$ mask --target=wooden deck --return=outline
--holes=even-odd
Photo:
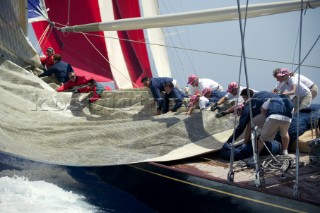
[[[246,159],[242,161],[235,161],[233,165],[234,175],[234,181],[232,182],[228,181],[228,174],[230,169],[230,163],[224,160],[220,159],[217,153],[213,153],[191,159],[187,159],[168,163],[155,164],[190,175],[212,180],[224,182],[245,188],[259,191],[265,193],[279,196],[310,203],[320,206],[320,165],[310,164],[309,161],[309,155],[302,153],[300,157],[299,170],[299,181],[298,188],[299,196],[296,197],[294,188],[296,181],[296,177],[295,156],[292,154],[288,155],[292,158],[293,165],[285,172],[280,170],[280,166],[274,167],[270,165],[264,167],[264,183],[261,187],[257,187],[255,183],[255,172],[254,168],[248,167],[246,162],[250,159]],[[264,165],[272,159],[269,155],[268,157],[261,157],[260,162]],[[277,156],[276,158],[283,162],[284,156]]]

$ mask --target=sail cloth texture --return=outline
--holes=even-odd
[[[38,161],[62,165],[83,166],[113,165],[156,160],[160,161],[180,159],[204,153],[222,148],[222,144],[230,135],[230,131],[233,127],[233,116],[229,116],[219,119],[215,119],[215,113],[208,111],[189,116],[184,113],[167,114],[159,116],[149,116],[155,109],[149,105],[150,96],[149,91],[144,89],[121,90],[112,92],[106,92],[101,100],[94,105],[91,113],[88,108],[72,103],[77,101],[70,92],[58,93],[36,76],[22,68],[9,61],[0,61],[0,114],[1,118],[0,129],[0,151]],[[189,153],[184,154],[187,149]]]
[[[156,108],[149,106],[153,100],[148,89],[128,89],[102,93],[102,98],[94,103],[89,110],[85,96],[78,97],[69,92],[58,93],[30,70],[40,65],[39,57],[35,52],[20,28],[19,5],[12,0],[0,1],[0,51],[1,55],[0,64],[0,151],[33,160],[61,165],[84,166],[113,165],[156,160],[160,161],[184,158],[219,149],[230,134],[233,124],[233,116],[215,119],[215,113],[209,112],[198,113],[191,117],[181,113],[152,116]],[[83,43],[73,40],[79,46],[83,46]],[[70,50],[64,46],[65,54]],[[81,103],[79,99],[85,99]]]
[[[21,66],[31,65],[38,66],[40,65],[40,60],[37,54],[26,38],[24,32],[25,28],[20,26],[22,24],[26,24],[25,16],[26,13],[22,11],[21,6],[25,4],[23,0],[15,1],[7,1],[0,1],[0,52],[1,58],[12,61]]]

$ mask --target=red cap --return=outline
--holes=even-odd
[[[188,77],[188,81],[187,84],[192,84],[198,77],[195,75],[191,75]]]
[[[238,83],[236,82],[232,82],[230,83],[229,83],[227,92],[230,93],[231,93],[233,89],[238,88]]]
[[[287,76],[291,73],[290,72],[287,68],[281,68],[278,74],[276,75],[280,77],[283,76]]]

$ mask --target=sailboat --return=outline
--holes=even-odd
[[[88,35],[80,34],[83,40],[79,41],[71,36],[85,30],[80,26],[52,28],[51,36],[55,37],[55,43],[48,43],[41,47],[43,52],[48,44],[62,53],[67,61],[73,64],[79,74],[92,76],[99,81],[115,82],[114,91],[104,93],[101,100],[91,106],[91,112],[86,109],[77,111],[67,110],[73,95],[68,93],[59,94],[23,67],[29,64],[39,65],[37,52],[31,46],[21,28],[23,20],[18,19],[23,1],[16,4],[11,1],[1,2],[2,14],[12,14],[5,16],[10,18],[11,22],[4,22],[6,28],[1,47],[2,57],[1,69],[2,73],[1,82],[1,96],[4,101],[1,106],[2,115],[1,132],[2,140],[0,145],[2,152],[36,161],[61,165],[81,167],[88,172],[94,172],[102,179],[138,197],[147,192],[148,196],[141,199],[157,211],[175,212],[185,210],[203,212],[216,210],[239,211],[299,211],[318,212],[319,206],[318,188],[306,189],[314,198],[290,195],[287,190],[272,178],[273,182],[257,188],[245,171],[241,180],[236,179],[242,175],[235,171],[235,181],[227,180],[226,170],[220,171],[229,166],[227,162],[217,161],[217,156],[207,154],[219,150],[226,139],[233,131],[233,116],[228,116],[217,121],[212,112],[203,112],[190,117],[180,113],[171,115],[151,116],[151,112],[149,91],[141,88],[140,80],[145,75],[151,76],[150,64],[146,63],[147,51],[141,32],[132,33],[126,30],[202,23],[212,17],[212,22],[220,20],[222,14],[214,15],[218,11],[211,10],[186,14],[163,16],[170,24],[161,25],[161,16],[142,19],[136,18],[110,21],[105,24],[84,24],[90,31],[111,30],[123,30],[116,36],[123,35],[122,39],[144,42],[140,43],[132,42],[128,48],[116,39],[117,47],[104,37],[115,37],[112,33],[93,33],[98,39],[106,44],[102,48],[97,41],[89,43],[96,52],[104,53],[100,60],[93,62],[97,69],[87,66],[92,63],[86,57],[79,61],[74,59],[79,53],[82,58],[89,47],[84,45]],[[141,68],[139,70],[124,72],[112,63],[111,58],[120,50],[127,49],[130,57],[124,60],[127,68]],[[80,13],[71,9],[73,5],[60,5],[46,0],[46,5],[51,11],[69,8],[65,14]],[[275,13],[302,9],[298,1],[290,1]],[[237,6],[228,10],[228,20],[237,18]],[[114,8],[118,3],[130,4],[124,1],[113,1],[113,10],[123,15],[124,11]],[[74,48],[81,48],[76,51],[67,48],[67,39],[73,41]],[[272,5],[268,11],[248,13],[248,17],[271,12]],[[58,21],[51,19],[44,26],[56,26]],[[309,1],[310,7],[319,7],[319,1]],[[170,199],[170,206],[165,205],[158,199]],[[171,73],[158,73],[158,76],[167,76]],[[95,7],[93,3],[87,1],[87,6]],[[45,28],[38,23],[43,32]],[[103,4],[107,1],[95,1]],[[176,18],[184,15],[185,19]],[[70,18],[68,25],[74,20]],[[37,28],[37,24],[33,24],[33,28]],[[279,192],[278,188],[284,191]]]

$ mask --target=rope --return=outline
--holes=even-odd
[[[238,10],[240,26],[240,30],[242,41],[242,48],[240,64],[239,68],[238,83],[238,89],[237,94],[236,107],[239,103],[240,89],[240,84],[242,65],[242,61],[244,61],[246,60],[242,57],[245,56],[244,51],[244,37],[245,33],[247,16],[248,4],[248,0],[247,1],[246,6],[246,10],[244,22],[244,28],[242,31],[242,27],[241,22],[242,24],[241,14],[239,8],[239,0],[238,3]],[[234,157],[234,144],[236,139],[235,138],[235,131],[237,123],[237,116],[234,112],[234,126],[232,142],[231,149],[230,162],[229,173],[233,173],[234,167],[233,169]],[[250,98],[250,94],[248,97]],[[251,113],[251,109],[250,107],[250,111]]]
[[[87,40],[91,46],[95,49],[100,56],[114,68],[114,70],[115,70],[127,80],[132,83],[135,87],[138,87],[138,85],[137,85],[120,72],[104,55],[97,49],[87,36],[87,34],[85,33],[77,32],[83,35]],[[60,30],[60,28],[56,26],[53,27],[57,29],[58,30]],[[62,23],[56,23],[59,24],[61,26],[67,26],[62,24],[60,24]],[[88,34],[91,35],[93,34]],[[101,37],[103,37],[102,35]]]
[[[265,142],[260,136],[260,139],[263,143],[264,147],[266,148],[269,153],[271,158],[279,164],[280,164],[280,163],[273,154],[270,150],[265,143]]]
[[[69,25],[70,21],[70,14],[71,12],[70,13],[71,9],[70,11],[71,6],[69,5],[71,5],[71,1],[69,0],[68,1],[68,15],[67,24],[65,25]]]
[[[37,7],[32,1],[28,1],[28,4],[31,5],[34,10],[34,12],[35,12],[39,15],[40,15],[46,19],[48,21],[49,21],[48,17],[44,14],[46,13],[43,13],[41,8]],[[29,10],[31,9],[30,7]]]
[[[91,45],[99,54],[102,58],[110,64],[115,70],[127,80],[133,84],[134,86],[138,87],[135,83],[130,80],[132,79],[129,79],[118,70],[105,56],[100,52],[88,38],[84,33],[83,35]]]
[[[296,177],[295,173],[290,170],[296,167],[295,166],[300,165],[296,163],[295,159],[289,156],[284,155],[280,155],[274,156],[272,155],[266,158],[265,158],[262,164],[262,166],[264,170],[264,172],[269,173],[273,173],[279,172],[283,174],[284,173],[284,171],[287,176],[292,178],[296,178]],[[320,175],[319,168],[320,167],[309,164],[300,168],[300,176],[299,174],[300,181],[303,185],[309,187],[313,188],[320,189],[319,185],[319,181]],[[287,172],[283,170],[282,166],[285,160],[290,160],[293,164],[288,168]],[[301,177],[302,175],[306,175],[308,174],[312,175],[308,177]],[[305,172],[303,171],[308,170]]]
[[[197,49],[178,47],[180,46],[165,45],[154,43],[138,41],[127,39],[121,39],[108,36],[105,36],[97,35],[89,33],[85,33],[85,34],[93,36],[103,37],[105,38],[121,40],[126,41],[134,42],[138,43],[142,43],[150,45],[154,45],[169,48],[173,48],[183,50],[191,51],[201,53],[205,53],[215,55],[227,56],[228,57],[241,58],[241,55],[237,55],[224,53],[210,51],[204,50],[197,50]],[[293,63],[291,62],[290,62],[274,60],[265,59],[253,57],[247,57],[246,55],[246,59],[251,60],[255,60],[260,61],[273,63],[286,64],[290,65]],[[320,70],[320,66],[312,65],[302,65],[302,64],[300,66],[304,67],[319,68]],[[295,63],[294,63],[294,65],[300,65]],[[81,33],[79,32],[73,32],[76,33]]]
[[[311,52],[314,47],[319,40],[320,38],[320,33],[319,35],[314,43],[304,58],[298,65],[301,65],[299,66],[293,71],[296,72],[299,67],[303,65],[300,64],[302,64]],[[296,65],[298,64],[293,64]]]
[[[42,34],[39,39],[39,41],[36,47],[35,48],[38,53],[39,54],[40,54],[41,48],[42,47],[40,47],[47,33],[50,28],[50,25],[48,25]],[[50,31],[51,33],[52,28]]]
[[[242,49],[243,63],[245,75],[246,80],[246,84],[247,88],[250,88],[249,83],[247,68],[246,57],[245,49],[244,38],[244,34],[245,32],[242,27],[241,15],[240,6],[240,2],[241,1],[237,0],[238,9],[239,19],[239,23],[241,38]],[[253,123],[252,106],[251,101],[248,102],[249,106],[249,113],[251,125],[253,128]],[[250,99],[251,98],[249,92],[248,93],[248,99]],[[240,91],[238,89],[238,98],[239,96]],[[240,83],[240,75],[239,77],[239,81]],[[248,3],[247,1],[247,5],[248,7]],[[237,84],[240,85],[239,83]],[[238,100],[237,101],[238,103]]]
[[[43,45],[47,45],[45,44],[47,43],[50,36],[50,34],[51,34],[53,29],[51,25],[49,23],[49,29],[50,29],[45,39],[45,41]]]
[[[186,52],[188,51],[184,51],[185,54],[189,60],[187,61],[190,62],[192,68],[194,73],[197,75],[198,75],[196,71],[195,67],[193,63],[193,60],[191,60],[188,53]],[[177,53],[177,49],[175,49],[175,53],[178,59],[183,71],[183,73],[186,73],[184,68],[184,64],[181,59],[180,55]],[[178,36],[178,38],[181,44],[184,46],[184,45],[179,33],[176,32],[178,32],[177,27],[173,27],[173,28],[175,31],[175,32]],[[165,8],[167,11],[168,13],[169,11],[167,5],[164,1],[163,4]],[[174,43],[171,36],[169,37],[172,44],[173,43]],[[177,73],[180,74],[180,72]],[[167,45],[166,46],[167,48]]]
[[[298,106],[297,112],[298,110],[297,117],[297,131],[296,148],[296,162],[299,162],[299,156],[300,158],[299,151],[299,139],[298,141],[299,133],[299,119],[300,115],[299,110],[300,97],[298,95],[297,100],[297,108]],[[301,62],[301,53],[302,35],[302,26],[303,8],[303,0],[301,0],[300,20],[300,28],[299,45],[299,65],[302,63]],[[299,181],[299,166],[300,165],[296,164],[296,177],[295,188],[298,189]],[[298,65],[298,75],[299,73],[298,82],[298,88],[300,85],[300,72],[301,74],[300,66],[299,67]]]
[[[285,160],[289,160],[293,161],[293,163],[290,168],[293,168],[295,163],[293,158],[289,156],[285,155],[280,155],[274,156],[272,155],[263,160],[262,166],[265,172],[268,172],[273,173],[277,171],[284,172],[282,168],[283,164],[283,163]]]

